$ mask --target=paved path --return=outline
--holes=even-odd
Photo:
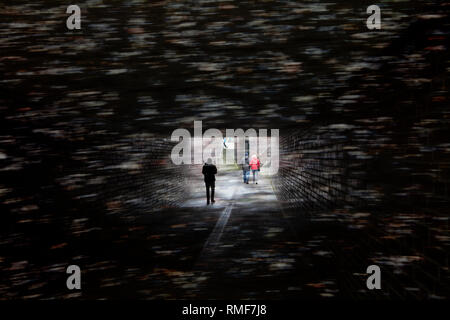
[[[96,228],[68,246],[67,257],[73,257],[76,253],[78,265],[83,266],[83,290],[78,296],[88,299],[106,298],[143,299],[274,299],[348,296],[354,294],[365,281],[356,281],[351,270],[363,270],[359,265],[354,268],[347,267],[348,255],[334,254],[329,243],[339,242],[346,233],[338,232],[333,235],[327,227],[314,227],[297,219],[302,213],[294,212],[295,223],[282,209],[273,191],[270,178],[261,177],[259,184],[243,184],[240,170],[219,169],[216,185],[216,204],[206,206],[204,185],[199,178],[190,185],[194,190],[193,198],[188,199],[177,208],[167,208],[159,212],[135,215],[126,220],[112,216],[102,223],[103,228]],[[42,293],[42,297],[74,297],[72,293],[60,288],[65,273],[59,278],[55,278],[46,292]]]
[[[228,225],[231,216],[235,219],[234,215],[238,214],[242,214],[243,210],[247,212],[252,212],[256,215],[263,210],[270,210],[275,211],[279,209],[276,197],[273,192],[269,179],[265,179],[261,177],[258,184],[251,182],[248,184],[244,184],[240,175],[240,171],[231,171],[218,178],[218,190],[217,195],[218,201],[214,204],[224,208],[214,228],[206,242],[198,262],[198,266],[203,266],[208,265],[208,260],[222,252],[222,248],[228,246],[222,240],[222,236],[228,237],[234,231],[233,225]]]
[[[216,203],[212,206],[206,207],[202,185],[197,191],[198,197],[186,201],[183,207],[198,210],[208,210],[212,207],[220,209],[217,220],[213,229],[204,243],[201,251],[193,267],[194,278],[200,280],[193,282],[191,294],[195,297],[204,298],[282,298],[288,296],[297,296],[300,289],[300,278],[296,275],[298,259],[302,254],[297,242],[295,233],[291,230],[283,214],[272,187],[270,178],[260,176],[259,184],[244,184],[242,180],[241,171],[226,171],[217,176],[216,189]]]

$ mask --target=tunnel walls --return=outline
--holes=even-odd
[[[346,179],[348,171],[345,164],[345,138],[338,136],[296,130],[280,138],[280,167],[275,184],[279,198],[287,208],[297,208],[307,212],[328,208],[350,201],[351,193],[350,189],[351,185]]]
[[[101,145],[97,147],[97,157],[101,159],[88,167],[87,175],[94,169],[98,172],[93,185],[89,184],[83,192],[87,194],[89,189],[105,200],[104,204],[109,212],[116,212],[123,214],[123,208],[130,212],[130,216],[140,212],[144,214],[179,205],[181,200],[185,198],[189,191],[184,168],[173,164],[170,158],[170,154],[173,144],[168,138],[138,136],[120,140],[114,144]],[[99,171],[103,173],[103,177],[98,175]]]
[[[449,223],[447,202],[449,198],[450,150],[442,138],[450,132],[444,121],[434,119],[414,119],[407,127],[390,117],[359,118],[343,123],[330,124],[285,132],[280,141],[280,171],[273,181],[274,188],[288,219],[300,238],[312,238],[318,243],[326,243],[337,269],[351,271],[357,274],[370,264],[378,264],[382,269],[387,285],[384,289],[394,296],[407,297],[437,297],[445,295],[449,256]],[[339,285],[353,291],[352,286],[359,283],[358,277],[346,275],[347,279]],[[413,293],[406,288],[422,288]]]
[[[51,221],[57,221],[70,231],[73,221],[81,219],[90,225],[94,224],[93,219],[100,223],[107,217],[133,218],[137,216],[149,214],[167,208],[178,206],[181,200],[185,198],[189,191],[184,167],[173,165],[169,155],[173,144],[168,138],[159,136],[142,134],[126,135],[111,133],[107,135],[95,133],[90,134],[89,139],[74,139],[70,141],[42,132],[22,136],[17,134],[13,139],[4,139],[4,152],[9,156],[1,161],[7,169],[1,172],[2,182],[2,196],[5,200],[2,205],[3,220],[18,224],[17,232],[22,227],[33,228]],[[40,151],[36,153],[38,140]]]

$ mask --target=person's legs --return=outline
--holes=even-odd
[[[205,183],[206,189],[207,203],[209,206],[210,200],[210,183],[206,182]]]
[[[245,184],[246,182],[246,172],[247,171],[243,170],[243,180]]]
[[[215,183],[213,180],[213,183],[212,181],[210,185],[211,189],[211,202],[213,203],[215,202],[214,198],[215,192]]]
[[[248,170],[246,170],[245,173],[245,183],[248,184],[249,182],[250,175],[250,171]]]
[[[256,170],[252,170],[253,178],[253,183],[255,183],[255,176]]]
[[[259,171],[257,170],[255,170],[256,182],[257,185],[258,183],[258,177]]]

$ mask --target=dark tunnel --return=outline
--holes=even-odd
[[[39,24],[33,7],[19,1],[0,13],[2,24],[25,23],[9,38],[0,39],[0,70],[3,74],[0,89],[0,299],[35,298],[68,298],[218,299],[341,298],[372,299],[440,299],[449,297],[449,227],[450,135],[448,99],[448,7],[426,2],[404,8],[397,2],[386,4],[386,31],[370,36],[348,15],[364,16],[365,12],[355,8],[355,2],[323,4],[304,1],[298,3],[204,2],[190,6],[190,2],[143,4],[139,1],[124,5],[90,8],[85,30],[66,37],[63,24],[57,22],[61,15],[47,4],[38,6],[47,12],[46,23],[35,32],[29,31]],[[260,189],[249,195],[241,182],[239,166],[218,166],[217,190],[218,204],[205,209],[201,164],[175,165],[169,155],[175,144],[169,137],[175,128],[193,129],[193,120],[202,120],[204,128],[280,129],[278,172],[274,175],[261,175]],[[65,267],[70,264],[83,265],[83,293],[65,290]],[[383,291],[366,290],[366,268],[373,263],[383,267]],[[223,218],[220,235],[215,234]],[[151,16],[152,23],[141,22]],[[422,14],[413,13],[419,6]]]

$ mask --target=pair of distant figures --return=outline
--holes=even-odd
[[[204,180],[206,188],[207,204],[208,205],[211,203],[215,203],[214,197],[215,191],[215,176],[217,173],[217,168],[212,162],[211,158],[209,158],[202,168],[202,173],[204,176]],[[249,161],[248,155],[247,153],[243,160],[242,166],[244,183],[248,184],[249,182],[250,170],[253,174],[253,183],[258,184],[258,172],[259,174],[261,164],[257,156],[253,155],[251,160]]]
[[[244,183],[248,184],[249,180],[250,172],[252,172],[253,176],[253,183],[259,184],[258,183],[258,172],[259,174],[261,164],[260,161],[256,155],[251,156],[253,157],[249,161],[248,155],[247,153],[242,162],[243,179]]]

